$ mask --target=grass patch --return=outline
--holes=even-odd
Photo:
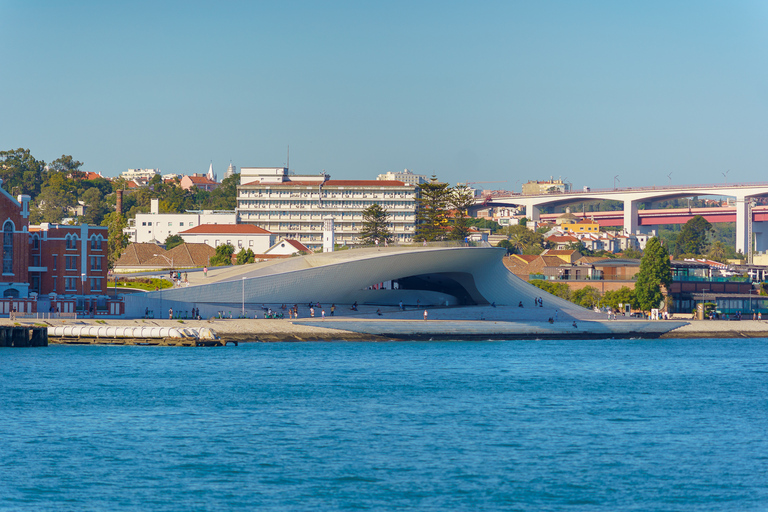
[[[126,288],[141,289],[147,291],[154,291],[158,289],[170,288],[174,285],[168,280],[164,279],[141,277],[129,278],[122,277],[117,280],[117,288]],[[109,288],[115,288],[115,281],[113,277],[107,283]]]

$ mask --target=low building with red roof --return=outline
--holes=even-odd
[[[201,174],[195,174],[188,176],[183,176],[180,182],[181,189],[188,190],[193,187],[196,187],[201,190],[211,191],[217,188],[220,184]]]
[[[263,254],[273,246],[276,238],[274,234],[260,227],[248,224],[203,224],[178,233],[187,243],[201,243],[206,244],[214,248],[224,244],[232,245],[236,253],[243,249],[250,249],[256,254]]]

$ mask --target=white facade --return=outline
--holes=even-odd
[[[154,198],[151,203],[151,213],[138,213],[135,218],[129,220],[129,225],[124,231],[129,237],[129,241],[135,243],[145,243],[156,241],[163,243],[169,235],[175,235],[190,228],[205,224],[237,224],[237,213],[230,211],[218,211],[210,210],[182,213],[173,213],[163,214],[159,213],[158,200]]]
[[[395,173],[391,172],[377,175],[377,180],[389,181],[390,180],[401,181],[408,184],[417,185],[428,182],[427,176],[415,174],[408,169],[404,169],[404,171]]]
[[[263,254],[274,245],[276,238],[273,234],[253,226],[239,225],[226,226],[222,225],[202,225],[179,233],[186,243],[203,243],[215,248],[221,245],[232,245],[237,253],[242,249],[250,249],[256,254]]]
[[[144,178],[148,180],[153,178],[156,175],[160,175],[160,169],[129,169],[121,173],[120,176],[122,178],[129,181],[131,180]]]
[[[329,180],[327,174],[304,176],[289,176],[286,168],[243,168],[241,170],[241,184],[238,188],[238,201],[237,212],[241,223],[253,224],[274,233],[280,238],[295,239],[313,250],[323,249],[323,218],[329,216],[334,218],[336,243],[350,245],[359,244],[359,234],[363,226],[363,210],[375,203],[386,209],[389,216],[388,228],[397,242],[406,243],[412,241],[415,231],[416,211],[418,187],[397,181],[357,180]]]

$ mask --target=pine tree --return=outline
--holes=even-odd
[[[380,244],[386,241],[392,241],[392,237],[387,228],[388,220],[388,215],[386,209],[382,207],[376,202],[363,210],[363,227],[360,233],[361,240],[366,244],[373,244],[378,240]]]
[[[672,280],[669,254],[658,237],[653,237],[647,242],[640,265],[640,270],[635,285],[635,295],[639,307],[644,311],[648,311],[659,306],[664,297],[661,291],[661,285],[664,285],[668,290]]]
[[[696,215],[685,224],[682,228],[676,239],[676,254],[696,255],[697,256],[704,254],[707,243],[707,235],[713,228],[710,222],[700,215]]]
[[[446,236],[446,232],[444,228],[447,224],[447,209],[450,197],[450,189],[447,183],[440,183],[434,174],[429,182],[419,185],[420,193],[418,200],[416,219],[417,224],[415,238],[416,241],[433,241],[444,240]]]
[[[468,210],[474,204],[474,192],[466,185],[458,185],[451,190],[449,202],[454,211],[454,224],[451,233],[451,239],[463,241],[469,234]]]

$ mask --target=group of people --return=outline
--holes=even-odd
[[[188,275],[187,271],[183,275],[183,281],[182,279],[182,275],[180,271],[170,270],[169,274],[170,280],[174,283],[174,287],[181,287],[182,285],[189,286]]]
[[[201,319],[200,315],[199,308],[192,308],[191,313],[191,319],[199,320]],[[154,312],[151,312],[147,307],[145,310],[145,318],[150,318],[150,313],[153,319],[154,316]],[[169,308],[169,320],[173,320],[174,316],[173,308]],[[187,317],[186,310],[183,318],[186,319]],[[178,318],[181,318],[181,312],[178,312]]]

